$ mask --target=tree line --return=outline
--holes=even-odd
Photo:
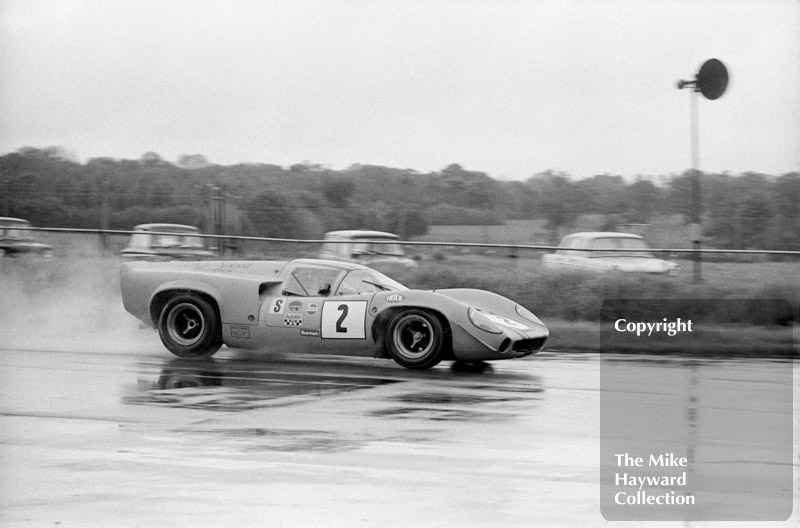
[[[683,215],[688,223],[691,211],[691,173],[641,177],[629,181],[618,175],[603,174],[577,181],[560,171],[544,171],[524,181],[501,181],[454,164],[434,172],[355,164],[341,171],[305,162],[288,167],[261,163],[221,165],[211,163],[201,155],[187,155],[171,163],[152,151],[136,159],[94,158],[82,164],[62,148],[25,148],[0,156],[0,210],[4,216],[22,217],[41,227],[99,228],[102,216],[110,229],[129,229],[142,222],[184,223],[210,230],[210,209],[216,187],[225,201],[225,233],[235,235],[300,238],[319,238],[329,230],[366,228],[396,232],[406,239],[425,234],[431,225],[499,225],[514,219],[540,219],[553,233],[576,222],[581,215],[602,215],[609,229],[624,223],[648,223],[657,215]],[[702,174],[702,214],[705,233],[713,245],[719,248],[800,250],[800,172],[772,175],[749,172],[741,174]]]

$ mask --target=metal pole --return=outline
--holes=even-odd
[[[701,262],[702,256],[700,251],[702,244],[701,199],[701,186],[699,170],[699,116],[697,88],[690,90],[691,135],[692,163],[692,225],[691,232],[694,251],[693,258],[693,282],[696,284],[702,282]]]
[[[213,235],[214,218],[213,209],[213,185],[207,183],[202,189],[202,196],[204,208],[205,221],[204,229]]]
[[[218,236],[222,235],[222,214],[223,208],[222,204],[223,196],[222,190],[219,186],[212,189],[212,197],[213,205],[212,209],[213,221],[213,234]],[[219,256],[223,255],[224,251],[224,240],[218,240],[216,251]]]
[[[226,230],[226,220],[227,216],[226,211],[226,202],[224,189],[220,189],[220,235],[224,235]],[[223,238],[221,241],[222,246],[220,255],[224,255],[227,249],[227,240]]]
[[[109,187],[110,185],[109,180],[105,179],[100,183],[101,189],[100,225],[102,230],[106,231],[109,230],[110,218]],[[100,238],[101,253],[104,254],[108,253],[109,249],[109,241],[107,233],[101,233]]]
[[[6,179],[3,182],[3,216],[10,217],[10,204],[11,184],[10,180]]]

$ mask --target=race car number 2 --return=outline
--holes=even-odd
[[[323,303],[321,319],[321,337],[324,339],[366,339],[365,325],[367,301],[327,301]]]

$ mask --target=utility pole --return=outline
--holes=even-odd
[[[109,188],[109,181],[105,178],[101,183],[101,196],[100,219],[100,229],[103,231],[100,235],[100,246],[101,254],[106,254],[109,250],[109,245],[108,234],[104,232],[109,229],[110,217]]]
[[[702,254],[700,250],[702,246],[701,196],[701,185],[699,169],[699,124],[697,91],[693,89],[690,95],[691,147],[692,152],[691,207],[692,207],[691,216],[692,222],[690,232],[694,251],[693,256],[693,282],[698,283],[702,282],[702,274],[701,270]]]
[[[693,80],[688,81],[682,80],[678,81],[677,88],[691,87],[690,96],[691,131],[692,184],[691,189],[691,217],[692,221],[690,232],[694,251],[693,256],[694,265],[693,280],[696,284],[702,282],[701,265],[702,228],[701,219],[701,186],[699,168],[699,112],[696,93],[700,92],[707,99],[714,100],[720,97],[726,90],[729,80],[727,70],[723,63],[716,59],[709,59],[703,64]]]
[[[211,197],[213,192],[213,185],[209,184],[205,184],[201,189],[201,196],[204,208],[205,223],[204,224],[203,229],[211,233],[214,224],[213,215],[212,201]]]
[[[10,204],[11,184],[10,180],[6,179],[3,182],[3,216],[10,217]]]
[[[224,235],[225,202],[223,188],[214,185],[211,190],[211,201],[210,205],[211,213],[211,224],[212,234],[219,236]],[[224,239],[219,238],[215,238],[216,249],[217,255],[223,256],[225,249],[225,244]]]

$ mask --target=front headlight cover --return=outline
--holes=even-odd
[[[468,308],[468,317],[471,323],[476,327],[484,331],[494,334],[501,334],[502,330],[493,322],[483,315],[480,310],[473,308]]]
[[[537,317],[530,311],[521,305],[517,304],[515,307],[517,314],[524,319],[531,321],[540,325],[543,325],[542,321]]]

